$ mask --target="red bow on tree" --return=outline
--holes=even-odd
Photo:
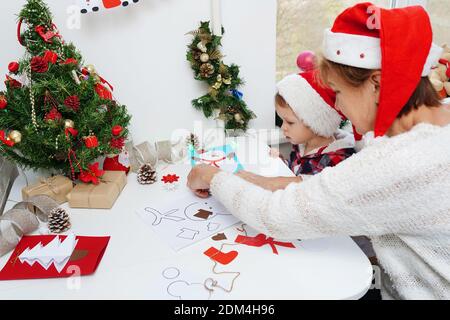
[[[5,132],[2,130],[0,130],[0,141],[4,144],[10,147],[14,146],[14,142],[5,138]]]
[[[53,43],[52,42],[51,40],[55,37],[61,38],[61,37],[58,33],[51,30],[46,31],[44,26],[36,26],[35,30],[45,42],[49,43]]]
[[[69,58],[67,59],[63,62],[59,64],[64,65],[73,64],[77,65],[78,63],[79,62],[75,59],[73,58]]]
[[[234,242],[250,246],[259,247],[261,247],[265,245],[270,245],[274,254],[278,254],[278,252],[276,246],[280,246],[290,248],[295,248],[294,244],[286,242],[284,242],[274,241],[274,239],[263,234],[258,234],[258,235],[254,237],[240,236],[242,235],[238,235]]]
[[[12,89],[21,88],[22,86],[22,84],[16,80],[11,77],[7,75],[6,76],[5,85],[9,86]]]
[[[104,171],[99,169],[99,164],[98,162],[88,166],[88,170],[86,171],[81,171],[79,177],[80,181],[84,182],[85,183],[89,183],[91,182],[96,185],[99,184],[99,177],[103,176],[104,175]]]

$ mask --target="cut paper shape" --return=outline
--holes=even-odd
[[[144,210],[154,216],[154,220],[152,224],[154,226],[159,225],[162,221],[164,219],[178,222],[181,221],[185,220],[184,218],[172,215],[180,210],[176,209],[170,210],[168,212],[164,213],[162,213],[157,210],[153,208],[148,207],[144,209]]]
[[[175,197],[169,197],[163,201],[160,200],[149,205],[145,204],[142,209],[136,210],[136,212],[151,229],[165,242],[176,251],[178,251],[201,240],[211,237],[227,228],[239,223],[239,219],[230,214],[224,206],[218,201],[212,197],[205,199],[201,199],[197,197],[189,190],[185,190]],[[196,216],[199,212],[202,218]],[[185,232],[181,231],[186,228]]]
[[[265,245],[269,245],[272,249],[273,253],[278,255],[278,251],[276,247],[277,246],[279,246],[289,248],[295,248],[295,245],[292,243],[276,241],[274,239],[263,234],[258,234],[257,236],[253,237],[238,235],[235,241],[237,243],[255,247],[261,247]]]
[[[208,231],[213,231],[217,230],[220,226],[220,224],[216,223],[210,222],[207,227],[208,229]]]
[[[0,280],[39,279],[69,277],[73,275],[74,268],[79,271],[79,275],[88,275],[94,273],[98,266],[108,245],[110,237],[87,237],[71,235],[65,236],[43,235],[37,235],[33,236],[23,236],[4,267],[0,272]]]
[[[200,153],[195,150],[190,144],[189,147],[189,152],[191,159],[191,165],[194,166],[198,164],[207,164],[223,170],[228,172],[235,173],[239,171],[244,169],[238,158],[234,149],[230,144],[228,144],[223,146],[215,147]]]
[[[169,267],[169,268],[164,269],[162,273],[163,277],[169,280],[171,280],[177,278],[180,274],[180,270],[177,268],[173,267]]]
[[[211,259],[223,265],[226,265],[230,263],[238,256],[238,252],[233,250],[229,252],[225,253],[213,247],[212,247],[207,250],[203,253]]]
[[[164,176],[163,176],[161,180],[162,181],[166,184],[169,183],[173,183],[178,182],[178,181],[180,177],[175,174],[169,174]]]
[[[77,243],[74,234],[70,234],[62,241],[57,235],[51,242],[46,245],[39,243],[34,247],[32,249],[26,248],[18,257],[21,263],[28,263],[31,267],[35,263],[40,264],[47,271],[51,265],[54,265],[58,273],[60,273],[68,262],[72,254]]]
[[[199,233],[199,231],[185,228],[183,228],[182,230],[181,228],[181,233],[178,234],[177,237],[190,240],[194,240],[195,238]]]
[[[172,297],[176,298],[180,300],[210,300],[210,293],[205,287],[203,283],[190,283],[186,281],[182,280],[178,280],[173,282],[168,285],[167,289],[167,293]]]
[[[80,7],[80,11],[83,15],[84,14],[92,12],[98,12],[105,9],[111,9],[119,7],[126,7],[130,4],[133,3],[137,3],[140,1],[138,0],[77,0],[78,6]]]
[[[216,241],[220,241],[225,240],[227,239],[226,235],[223,233],[218,233],[218,234],[212,237],[212,240]]]
[[[213,215],[213,212],[202,209],[201,209],[193,216],[206,220],[211,216]]]

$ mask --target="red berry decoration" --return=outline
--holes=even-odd
[[[122,150],[125,144],[125,139],[123,138],[112,138],[110,142],[110,146],[113,148],[120,150]]]
[[[76,112],[79,110],[80,102],[78,96],[74,95],[75,96],[70,96],[64,100],[64,105],[70,109],[71,109]]]
[[[45,53],[43,58],[46,62],[54,64],[57,62],[58,56],[55,52],[48,50]]]
[[[63,119],[61,113],[55,108],[53,108],[45,115],[44,120],[47,121],[55,121]]]
[[[7,100],[5,96],[1,95],[0,98],[0,110],[1,110],[5,109],[8,104]]]
[[[84,141],[85,144],[87,148],[95,148],[99,145],[97,137],[93,135],[90,136],[85,138]]]
[[[123,128],[119,125],[117,125],[113,127],[112,130],[112,134],[115,136],[119,136],[122,132]]]
[[[43,58],[38,56],[31,58],[31,69],[33,72],[40,73],[44,73],[48,71],[48,62]]]
[[[19,63],[15,62],[11,62],[8,66],[9,73],[10,72],[14,74],[16,74],[18,72],[19,68]]]

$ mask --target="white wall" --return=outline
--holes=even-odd
[[[131,129],[133,138],[136,143],[146,140],[152,141],[170,138],[173,130],[181,128],[193,130],[194,122],[205,118],[189,104],[192,99],[206,93],[207,88],[193,79],[193,74],[185,57],[187,44],[192,39],[184,33],[196,28],[200,20],[210,20],[210,0],[141,0],[139,4],[132,5],[124,9],[115,9],[81,16],[81,30],[69,30],[66,25],[68,17],[67,7],[75,2],[74,0],[47,0],[54,16],[54,20],[65,40],[73,42],[82,53],[87,64],[94,64],[101,75],[114,85],[114,95],[121,103],[126,104],[133,116]],[[226,33],[223,43],[226,63],[235,63],[241,66],[241,74],[247,83],[242,89],[247,103],[259,118],[251,123],[253,128],[274,128],[273,96],[275,91],[276,2],[276,0],[222,0],[222,18]],[[0,54],[1,70],[6,73],[8,63],[22,56],[23,49],[16,40],[16,16],[26,0],[0,1],[0,24],[2,48]],[[205,126],[214,126],[214,121],[205,121]],[[0,88],[5,89],[2,81]]]

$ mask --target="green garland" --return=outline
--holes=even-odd
[[[229,66],[222,61],[223,56],[220,50],[222,37],[213,35],[209,26],[209,22],[201,22],[200,28],[194,31],[187,33],[194,37],[192,43],[188,46],[187,59],[195,73],[195,79],[207,83],[209,87],[209,92],[203,96],[196,99],[192,100],[192,105],[197,109],[203,111],[204,115],[208,118],[212,116],[214,110],[219,110],[219,118],[225,122],[225,129],[236,129],[247,130],[248,126],[250,120],[256,118],[255,114],[248,108],[242,97],[242,93],[236,89],[244,83],[239,76],[239,67],[233,64]]]

